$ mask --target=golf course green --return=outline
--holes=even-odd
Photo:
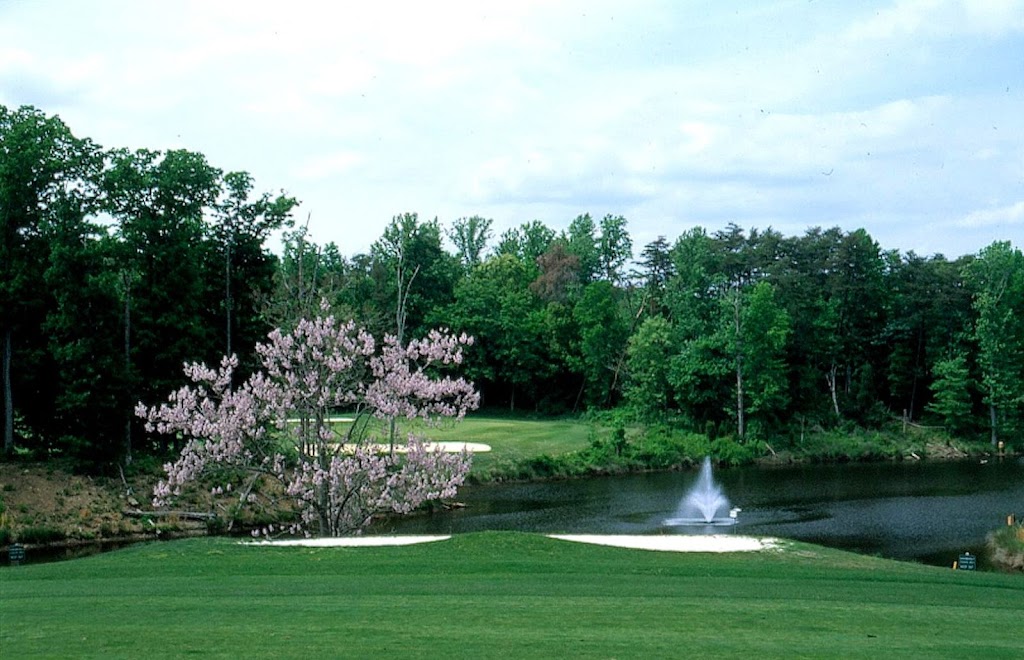
[[[759,552],[709,553],[661,552],[582,544],[525,533],[486,532],[417,545],[385,547],[258,547],[231,539],[209,538],[147,544],[72,561],[0,569],[0,649],[4,658],[48,657],[160,658],[165,657],[282,657],[434,658],[667,657],[1024,658],[1024,580],[1021,576],[952,570],[886,560],[788,541]]]

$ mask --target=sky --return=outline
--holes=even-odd
[[[314,242],[335,242],[344,255],[366,252],[395,215],[411,211],[448,227],[456,218],[477,215],[492,219],[494,235],[535,219],[560,232],[579,214],[625,216],[636,253],[660,235],[671,241],[695,225],[713,232],[732,224],[795,236],[814,226],[866,229],[882,248],[952,258],[976,252],[996,240],[1024,241],[1024,0],[776,1],[485,2],[292,1],[194,2],[0,0],[0,105],[32,105],[107,148],[192,149],[225,171],[248,170],[258,191],[286,192],[302,201],[296,219],[308,223]]]

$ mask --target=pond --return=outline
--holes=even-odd
[[[445,534],[490,530],[512,530],[548,533],[635,534],[688,534],[717,533],[782,537],[889,558],[948,566],[965,550],[980,558],[979,568],[987,568],[983,551],[986,534],[1006,523],[1009,513],[1024,519],[1024,459],[987,462],[919,462],[736,468],[715,470],[714,476],[733,505],[741,508],[736,526],[674,527],[665,525],[698,475],[697,471],[629,475],[549,482],[464,487],[457,496],[466,507],[380,522],[367,531],[371,534]],[[26,559],[30,563],[73,558],[122,547],[119,543],[50,550],[34,549]]]
[[[717,533],[778,536],[890,558],[948,566],[964,551],[981,554],[987,533],[1006,523],[1007,514],[1024,515],[1024,463],[1010,459],[1000,462],[917,462],[716,469],[714,476],[734,506],[742,507],[736,525],[729,527],[667,527],[663,521],[673,516],[684,494],[697,478],[697,471],[630,475],[541,483],[478,486],[462,488],[458,497],[466,508],[395,520],[373,527],[372,534],[443,534],[487,530],[514,530],[550,533],[636,534]]]

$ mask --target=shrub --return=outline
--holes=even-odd
[[[731,436],[722,436],[711,442],[711,455],[720,463],[724,465],[735,466],[751,463],[763,453],[763,443],[759,442],[739,443]]]
[[[1013,570],[1024,570],[1024,524],[1018,524],[1004,527],[990,534],[987,539],[987,544],[994,563],[1005,568]]]
[[[206,519],[206,530],[209,535],[221,535],[229,532],[228,527],[227,520],[221,517],[214,517]]]
[[[20,530],[17,536],[20,543],[33,544],[46,544],[64,540],[66,536],[64,532],[58,528],[47,526],[30,526]]]

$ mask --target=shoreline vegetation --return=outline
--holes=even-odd
[[[769,467],[789,464],[937,460],[1018,460],[1014,447],[1005,447],[1001,458],[987,443],[953,439],[940,432],[912,428],[906,431],[816,430],[785,442],[748,441],[740,443],[730,436],[714,437],[677,430],[667,425],[625,425],[609,414],[580,419],[535,419],[497,415],[468,416],[461,424],[418,430],[434,442],[469,442],[489,444],[493,451],[477,454],[467,484],[556,480],[637,472],[693,469],[705,455],[711,455],[720,467],[754,464]],[[139,463],[113,477],[78,474],[59,460],[40,462],[25,457],[0,463],[0,549],[15,541],[31,548],[62,548],[226,533],[223,522],[213,515],[219,504],[210,493],[196,492],[178,508],[186,513],[150,511],[151,487],[162,474],[156,461]],[[1018,525],[998,530],[989,535],[988,544],[994,563],[1009,570],[1024,570],[1024,530]],[[273,521],[242,521],[255,527]],[[431,505],[459,506],[458,501]]]

